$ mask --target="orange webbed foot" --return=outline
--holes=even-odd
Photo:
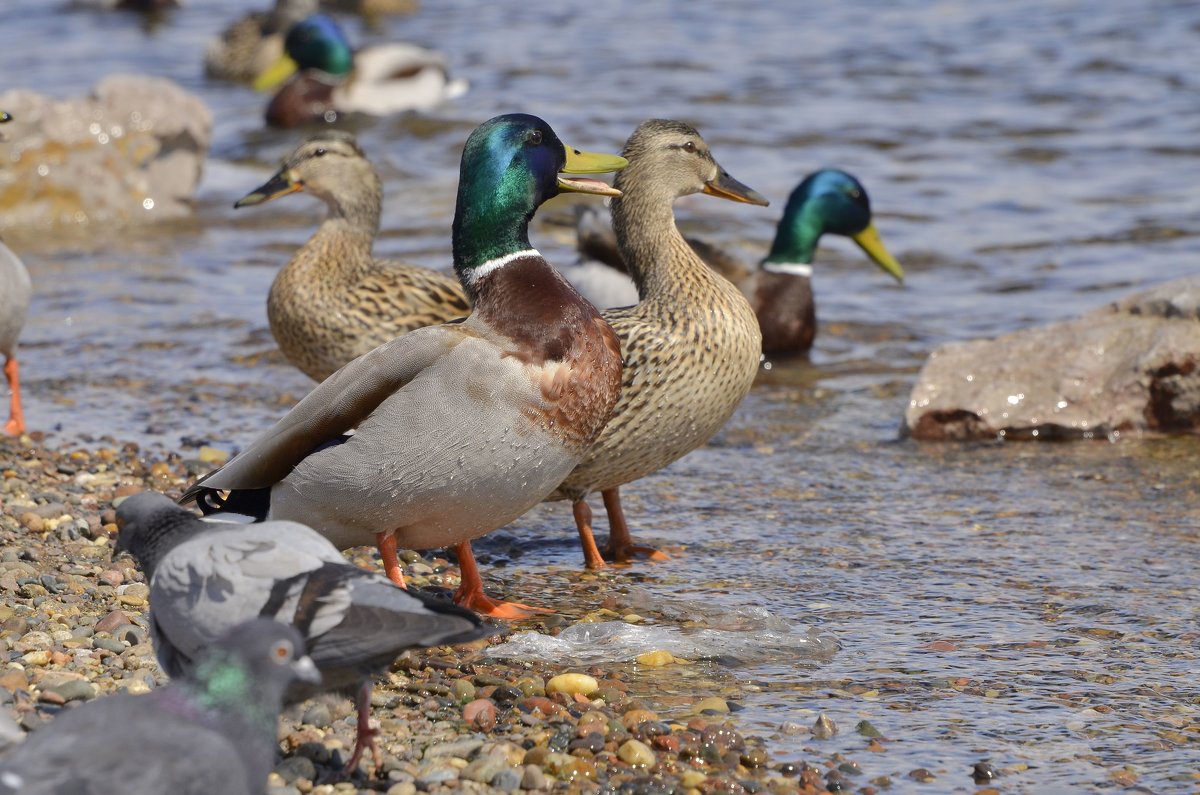
[[[455,593],[454,601],[461,606],[465,607],[485,616],[510,621],[527,619],[539,614],[548,614],[554,612],[548,609],[535,607],[520,603],[497,600],[490,597],[481,590],[465,593],[461,588]]]
[[[469,542],[462,542],[454,547],[461,571],[461,583],[454,597],[454,601],[458,604],[486,616],[506,620],[519,620],[531,617],[540,613],[545,614],[553,611],[517,603],[494,600],[484,593],[482,579]]]
[[[605,557],[615,563],[622,564],[628,564],[638,557],[643,557],[652,562],[662,562],[670,560],[670,556],[660,550],[648,546],[629,544],[615,546],[610,543],[605,549]]]

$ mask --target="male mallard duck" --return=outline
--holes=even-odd
[[[351,360],[406,332],[467,315],[471,309],[456,278],[421,267],[372,257],[372,246],[380,224],[382,182],[351,135],[337,131],[326,131],[302,143],[286,159],[274,177],[236,203],[236,207],[255,205],[293,192],[306,191],[325,202],[329,214],[309,241],[301,247],[275,278],[268,299],[268,316],[272,333],[287,359],[316,381],[322,380]]]
[[[340,548],[376,543],[390,579],[402,585],[396,546],[421,549],[460,544],[512,521],[548,495],[584,457],[611,414],[621,387],[621,344],[596,309],[576,293],[528,242],[528,223],[538,206],[563,190],[615,196],[618,191],[596,180],[563,178],[559,173],[601,173],[624,167],[623,158],[585,153],[564,146],[549,125],[534,116],[515,114],[493,118],[470,134],[463,153],[452,240],[454,266],[474,309],[463,322],[426,327],[392,340],[353,361],[320,384],[270,430],[223,467],[188,489],[181,500],[197,499],[205,510],[224,508],[262,518],[295,520],[310,525]],[[521,609],[487,599],[477,570],[465,561],[457,602],[494,615],[522,615]]]
[[[266,113],[267,123],[279,127],[292,127],[315,121],[333,121],[338,114],[355,112],[381,116],[408,110],[428,109],[464,93],[468,87],[466,81],[449,77],[445,58],[441,54],[413,45],[396,43],[373,46],[353,52],[343,31],[332,18],[318,13],[292,26],[284,42],[285,56],[257,78],[254,85],[257,90],[269,90],[291,77],[269,103]]]
[[[820,238],[825,232],[852,238],[874,262],[898,281],[903,281],[903,269],[887,250],[873,225],[869,197],[858,179],[843,171],[824,169],[808,175],[790,195],[769,253],[744,287],[757,316],[763,333],[764,353],[797,354],[810,350],[816,333],[816,319],[811,280],[813,258]]]
[[[723,198],[765,206],[766,199],[731,177],[713,158],[705,141],[694,128],[676,121],[652,120],[641,124],[629,139],[623,153],[630,163],[613,184],[623,195],[610,200],[611,215],[621,254],[642,300],[635,306],[603,312],[619,338],[625,364],[621,397],[611,419],[586,457],[547,499],[572,501],[588,568],[605,566],[592,536],[587,494],[601,490],[610,521],[609,555],[626,562],[635,551],[662,556],[647,548],[633,546],[620,504],[618,487],[662,468],[709,440],[724,424],[750,388],[760,365],[761,335],[749,304],[735,286],[709,269],[684,240],[675,226],[673,203],[680,196],[701,192]]]
[[[869,198],[859,180],[844,171],[825,169],[809,174],[792,193],[778,225],[775,240],[768,255],[755,270],[715,246],[690,237],[686,240],[708,265],[740,286],[751,302],[761,326],[764,353],[799,354],[810,350],[817,329],[811,281],[812,263],[820,237],[826,233],[850,237],[885,271],[902,282],[904,270],[886,249],[872,223]],[[595,214],[584,211],[577,222],[580,252],[586,257],[625,272],[613,231],[596,222]],[[611,275],[605,279],[592,274],[600,268],[592,266],[585,284],[571,270],[566,273],[585,295],[594,300],[605,295],[620,295]],[[592,284],[603,283],[607,292],[601,293]]]
[[[284,37],[291,26],[316,13],[318,9],[317,0],[275,0],[272,10],[265,12],[250,12],[234,22],[208,44],[205,56],[205,72],[210,78],[246,83],[250,83],[284,55]]]
[[[20,397],[19,367],[16,355],[19,335],[24,325],[31,300],[32,288],[28,272],[20,259],[0,240],[0,351],[5,357],[4,372],[10,392],[10,416],[4,427],[5,434],[18,435],[26,431]],[[0,111],[0,124],[13,120],[7,112]]]

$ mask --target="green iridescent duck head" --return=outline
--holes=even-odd
[[[530,219],[542,203],[564,191],[617,197],[621,192],[598,180],[566,177],[561,174],[590,174],[612,172],[624,167],[628,162],[620,156],[584,152],[564,144],[544,120],[528,114],[508,114],[493,118],[476,128],[468,138],[462,156],[453,237],[455,268],[461,274],[487,262],[530,248],[527,232]]]
[[[315,14],[293,25],[286,36],[283,56],[256,78],[254,85],[255,89],[261,91],[269,90],[279,85],[299,70],[315,69],[338,77],[344,77],[352,71],[354,63],[353,50],[343,30],[332,18],[323,14]]]
[[[873,225],[869,197],[860,182],[847,172],[833,169],[823,169],[807,176],[790,195],[769,254],[763,263],[811,263],[820,238],[825,232],[852,238],[874,262],[899,281],[903,280],[904,270],[887,250]]]

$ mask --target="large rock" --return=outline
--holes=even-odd
[[[1068,321],[1021,331],[991,340],[948,344],[934,351],[921,371],[905,416],[905,430],[918,439],[1025,438],[1093,437],[1128,431],[1195,432],[1200,426],[1200,278],[1190,278],[1161,285]]]
[[[212,115],[200,100],[169,80],[137,76],[113,76],[100,81],[89,97],[60,101],[21,89],[0,94],[0,109],[10,111],[15,119],[0,131],[0,232],[16,227],[122,223],[176,217],[190,213],[189,201],[198,184],[211,135]]]

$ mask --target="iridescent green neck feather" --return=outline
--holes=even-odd
[[[477,128],[469,138],[463,152],[452,240],[455,270],[468,283],[470,271],[490,261],[531,247],[528,238],[528,224],[540,203],[557,194],[556,178],[565,161],[565,149],[548,125],[535,117],[518,113],[494,118]]]
[[[871,218],[868,196],[855,178],[841,171],[827,169],[809,174],[791,194],[777,229],[776,236],[764,263],[812,263],[820,236],[827,232],[849,236],[859,233],[870,224]]]
[[[250,673],[242,662],[230,654],[214,653],[198,662],[193,678],[196,683],[198,704],[203,708],[238,714],[252,724],[273,724],[277,719],[277,715],[266,707],[261,693],[257,692]]]

